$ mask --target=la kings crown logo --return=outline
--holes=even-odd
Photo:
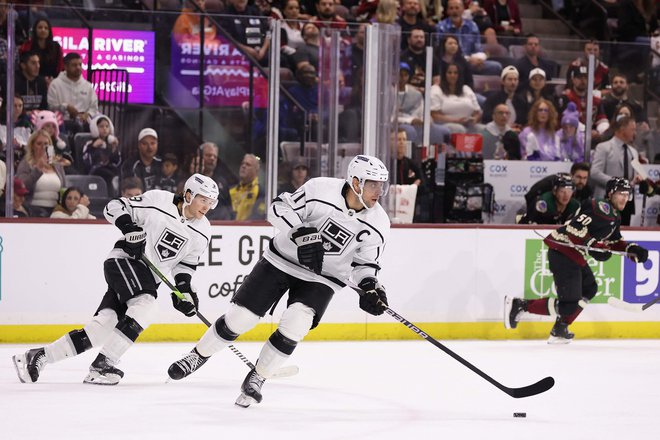
[[[182,237],[179,235],[166,228],[161,235],[155,245],[155,250],[159,257],[160,261],[165,262],[174,259],[187,241],[187,238]]]
[[[330,218],[328,218],[321,228],[320,232],[322,233],[323,241],[323,247],[326,254],[335,255],[340,255],[353,238],[355,234],[336,223]]]

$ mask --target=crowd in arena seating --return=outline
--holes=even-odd
[[[632,143],[642,163],[660,163],[659,130],[653,129],[644,106],[630,92],[646,75],[660,83],[660,55],[647,49],[660,50],[656,4],[655,0],[599,0],[607,14],[596,23],[592,0],[557,0],[550,3],[561,18],[596,37],[584,43],[584,54],[567,63],[553,59],[552,50],[544,49],[544,37],[530,33],[518,0],[443,0],[435,3],[428,0],[186,0],[171,32],[176,41],[199,41],[201,32],[210,40],[222,32],[230,36],[245,55],[265,67],[269,67],[270,19],[282,21],[281,68],[292,72],[285,86],[310,119],[302,120],[301,110],[283,100],[280,112],[280,141],[301,141],[300,126],[309,126],[314,141],[319,114],[319,71],[328,61],[320,58],[320,46],[330,30],[339,30],[341,40],[339,142],[359,142],[361,138],[362,98],[365,28],[374,23],[395,24],[401,31],[398,95],[398,124],[408,141],[421,145],[424,107],[431,113],[431,143],[451,150],[452,135],[475,134],[483,136],[483,158],[589,162],[597,145],[613,138],[617,120],[624,116],[635,119],[637,134]],[[25,198],[24,209],[33,216],[68,216],[89,219],[89,211],[70,204],[90,205],[82,189],[66,189],[66,174],[100,175],[112,196],[120,195],[139,177],[142,192],[157,188],[175,191],[192,172],[201,172],[219,182],[223,199],[212,218],[241,220],[259,218],[264,191],[258,180],[259,157],[247,154],[234,174],[219,160],[220,146],[206,141],[193,153],[158,155],[159,133],[145,126],[135,141],[115,132],[111,118],[100,113],[93,85],[83,78],[80,54],[70,53],[64,58],[44,8],[29,21],[18,20],[14,108],[14,133],[16,185]],[[590,54],[595,56],[592,121],[586,121],[587,97],[587,59]],[[11,59],[2,33],[6,33],[6,8],[0,6],[0,64],[5,67]],[[309,172],[308,163],[291,163],[286,169],[286,184],[291,185],[294,170]],[[78,158],[73,140],[76,133],[90,133]],[[432,72],[426,72],[426,46],[433,47]],[[598,39],[641,44],[634,47],[599,43]],[[425,102],[425,78],[431,76],[430,100]],[[6,144],[6,121],[1,121],[0,142]],[[511,147],[514,136],[520,146]],[[591,144],[586,144],[588,125]],[[199,16],[204,12],[221,15]],[[5,117],[5,101],[0,116]]]

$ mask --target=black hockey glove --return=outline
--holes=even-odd
[[[194,316],[197,312],[199,301],[196,292],[194,292],[190,283],[191,278],[190,275],[184,274],[175,275],[176,286],[179,291],[185,298],[179,298],[175,292],[171,292],[172,303],[174,308],[184,314],[185,316],[190,317]]]
[[[124,241],[120,247],[129,255],[137,259],[140,259],[145,250],[146,242],[146,233],[143,229],[133,222],[132,218],[128,214],[124,214],[116,220],[115,224],[121,231],[124,235]]]
[[[321,274],[323,262],[324,254],[323,244],[321,234],[315,227],[302,227],[298,228],[291,236],[292,239],[297,246],[297,256],[300,263],[314,272],[319,275]]]
[[[627,254],[628,252],[628,257],[633,261],[637,263],[643,263],[647,261],[648,257],[648,250],[638,245],[633,243],[634,244],[629,244],[626,250]]]
[[[364,278],[358,285],[364,292],[364,294],[360,296],[359,303],[360,308],[370,314],[377,316],[383,314],[388,305],[385,289],[378,282],[375,278]]]
[[[605,251],[607,250],[600,251],[590,250],[589,255],[598,261],[605,261],[609,260],[612,255],[613,254],[609,251]]]

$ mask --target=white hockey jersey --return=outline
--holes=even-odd
[[[342,190],[350,191],[346,181],[341,179],[320,177],[311,179],[293,193],[282,193],[273,202],[269,208],[268,221],[280,231],[272,240],[269,247],[264,253],[264,257],[277,268],[302,280],[324,283],[335,290],[339,290],[343,282],[350,277],[357,283],[367,276],[376,277],[380,268],[379,262],[389,235],[390,222],[387,214],[379,203],[370,209],[364,209],[358,212],[348,208]],[[321,232],[325,251],[321,277],[298,263],[297,248],[290,235],[302,224],[316,228]]]
[[[129,214],[135,223],[146,231],[147,235],[145,254],[164,275],[171,271],[172,276],[182,273],[193,275],[201,255],[206,251],[211,234],[209,221],[205,218],[188,220],[179,214],[177,207],[174,203],[174,193],[158,190],[146,191],[143,195],[130,198],[121,198],[111,200],[104,209],[105,218],[112,224],[122,215]],[[129,256],[121,249],[116,247],[110,253],[108,258],[120,258]],[[158,284],[161,280],[154,274],[155,278]]]

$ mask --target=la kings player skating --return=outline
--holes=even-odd
[[[372,315],[383,314],[387,301],[385,291],[377,280],[380,259],[389,234],[390,225],[388,216],[378,202],[388,189],[388,170],[378,158],[358,154],[348,165],[347,180],[332,178],[313,178],[293,193],[281,193],[269,207],[268,219],[279,231],[270,242],[269,247],[232,299],[228,311],[213,324],[189,354],[169,367],[168,373],[172,379],[180,379],[192,373],[207,361],[209,357],[232,342],[241,334],[249,330],[289,291],[287,305],[277,329],[262,348],[255,369],[249,372],[242,384],[236,404],[245,407],[262,401],[261,389],[264,382],[285,362],[308,332],[318,325],[334,293],[342,288],[341,282],[350,276],[367,293],[360,297],[359,306]]]
[[[548,256],[549,267],[552,272],[557,292],[557,299],[551,298],[528,300],[505,297],[504,323],[506,328],[516,328],[523,312],[541,315],[556,316],[556,320],[547,343],[569,343],[575,335],[567,329],[595,295],[598,287],[592,271],[587,263],[589,256],[601,262],[608,260],[612,254],[607,250],[625,251],[634,262],[643,263],[648,259],[648,250],[636,244],[624,241],[620,233],[621,213],[632,193],[631,185],[626,179],[615,177],[606,183],[606,199],[586,199],[571,221],[551,233],[544,239],[544,243],[549,247]],[[573,245],[584,246],[600,249],[587,251]]]
[[[143,253],[165,273],[172,272],[178,289],[186,298],[182,300],[172,293],[173,306],[187,316],[194,316],[199,302],[191,287],[191,281],[201,254],[206,251],[210,235],[210,224],[204,215],[217,205],[218,187],[212,179],[195,173],[185,183],[183,196],[154,189],[136,197],[115,199],[109,202],[104,211],[106,219],[120,229],[125,236],[117,242],[104,263],[104,273],[108,288],[92,320],[81,329],[73,330],[47,346],[28,350],[25,354],[13,356],[19,379],[23,382],[36,382],[45,365],[78,355],[94,347],[101,347],[100,353],[91,365],[84,383],[109,385],[117,384],[124,373],[115,366],[121,357],[150,323],[156,311],[157,288],[160,280],[154,275],[141,259]]]

